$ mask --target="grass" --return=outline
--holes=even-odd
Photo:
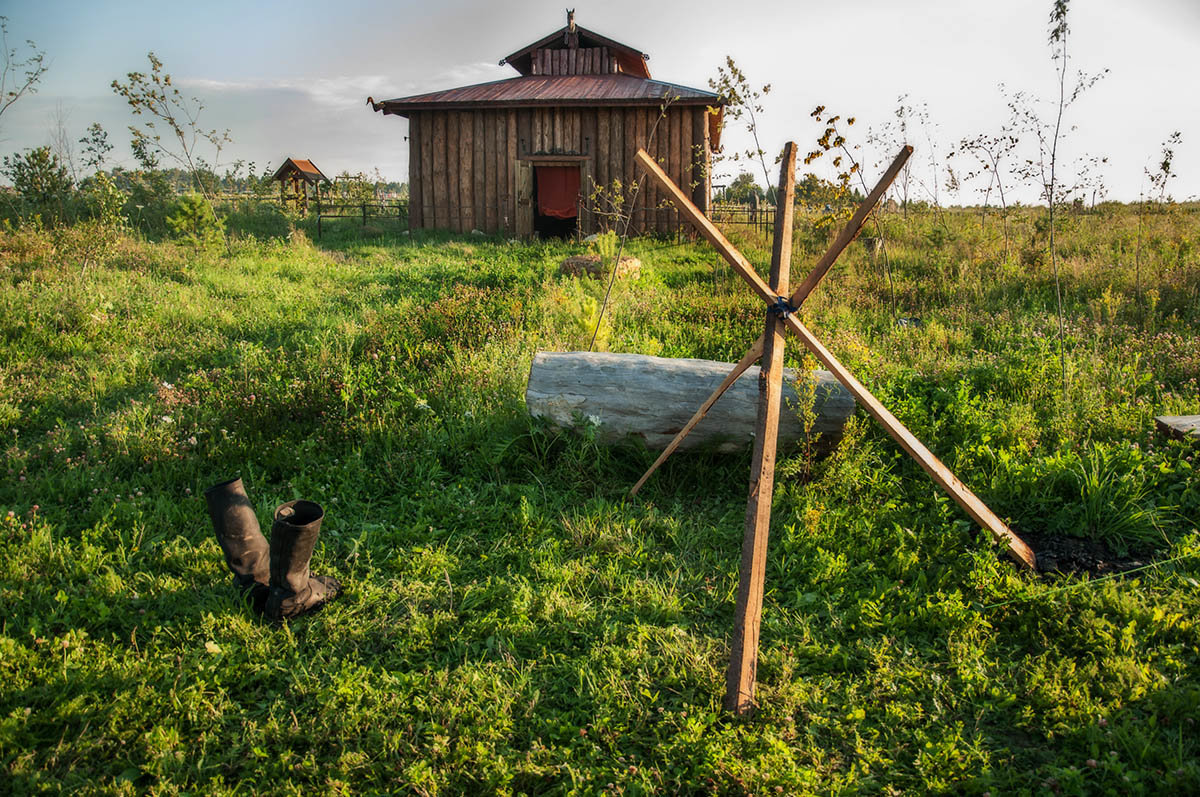
[[[1143,295],[1133,283],[1134,211],[1109,205],[1063,221],[1069,385],[1059,383],[1053,294],[1033,213],[1017,211],[1011,253],[1004,257],[998,223],[966,211],[885,219],[899,314],[921,325],[894,324],[883,264],[855,245],[805,307],[806,324],[1015,530],[1100,539],[1115,550],[1178,560],[1116,581],[1019,573],[861,410],[832,457],[784,456],[775,501],[755,719],[737,722],[720,711],[743,519],[748,455],[674,457],[634,501],[625,493],[654,456],[633,446],[612,448],[529,420],[521,396],[533,352],[584,346],[598,287],[556,276],[557,262],[576,247],[435,234],[364,237],[352,226],[328,229],[318,247],[306,222],[238,229],[229,248],[207,253],[122,236],[100,257],[81,235],[24,228],[0,233],[0,603],[0,763],[9,793],[272,793],[1184,793],[1200,789],[1196,720],[1200,713],[1200,495],[1192,447],[1150,437],[1153,415],[1194,413],[1200,405],[1200,280],[1194,208],[1152,217],[1142,248]],[[607,338],[612,350],[735,360],[759,329],[762,310],[704,245],[633,241],[644,276],[615,290]],[[347,582],[350,592],[324,612],[284,627],[265,626],[235,601],[199,495],[207,485],[240,473],[263,519],[278,502],[305,497],[328,511],[313,568]],[[823,248],[826,233],[801,220],[795,271]],[[737,239],[759,265],[769,257],[763,240]]]

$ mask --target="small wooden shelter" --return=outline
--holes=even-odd
[[[576,25],[571,11],[566,26],[510,54],[499,63],[514,67],[519,77],[378,102],[367,98],[374,111],[409,119],[410,226],[467,232],[476,229],[517,235],[587,233],[612,225],[616,208],[629,213],[637,149],[648,148],[675,182],[689,188],[691,201],[707,212],[711,204],[710,154],[718,149],[723,102],[717,94],[651,79],[645,53]],[[683,224],[659,187],[645,183],[632,209],[631,232],[672,233]]]
[[[280,183],[280,198],[283,203],[294,202],[299,209],[307,210],[310,185],[316,189],[314,193],[319,197],[320,185],[332,183],[310,160],[287,158],[271,178]]]

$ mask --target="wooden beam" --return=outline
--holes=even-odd
[[[788,328],[795,333],[819,361],[834,375],[901,446],[976,522],[990,532],[997,541],[1006,545],[1010,556],[1016,561],[1032,569],[1036,569],[1036,557],[1033,551],[971,491],[848,371],[794,315],[785,320]]]
[[[754,443],[737,600],[724,708],[741,716],[753,711],[758,652],[777,445],[782,396],[782,380],[786,333],[781,316],[768,310],[765,319],[763,363],[759,383],[759,416]],[[785,144],[781,166],[774,239],[769,286],[778,294],[787,293],[792,245],[796,143]]]
[[[716,248],[718,252],[749,285],[754,292],[766,303],[773,305],[778,297],[758,274],[752,265],[670,179],[648,153],[644,149],[639,149],[636,156],[638,164],[653,178],[659,189],[667,194],[675,203],[682,217],[687,220]]]
[[[1015,561],[1036,570],[1036,557],[1031,549],[979,499],[868,391],[845,369],[792,314],[787,320],[787,327],[797,334],[814,355],[836,376],[901,445],[962,508],[997,540],[1007,546],[1009,554]],[[638,151],[638,163],[667,191],[673,195],[683,214],[716,249],[764,302],[774,304],[777,298],[754,270],[749,262],[666,176],[646,153]]]

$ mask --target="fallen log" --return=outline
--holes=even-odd
[[[571,428],[581,423],[595,424],[598,439],[609,443],[639,437],[650,450],[663,450],[728,373],[732,364],[696,359],[664,358],[632,354],[585,352],[538,352],[533,359],[526,391],[527,408],[533,416],[546,418],[559,427]],[[800,416],[800,394],[807,396],[813,410],[811,430],[825,445],[840,439],[845,422],[856,406],[853,397],[828,371],[817,370],[801,379],[795,369],[784,369],[783,411],[779,427],[779,446],[792,446],[805,439],[805,425]],[[681,450],[737,451],[752,442],[757,416],[759,366],[752,366],[736,381],[680,446]]]

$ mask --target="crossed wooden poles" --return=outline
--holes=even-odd
[[[778,430],[781,406],[785,331],[790,330],[888,432],[973,519],[1007,547],[1008,554],[1020,564],[1036,570],[1035,553],[975,495],[843,366],[799,320],[795,313],[828,272],[843,250],[856,238],[869,215],[913,151],[906,145],[801,285],[787,297],[793,228],[796,143],[788,142],[783,153],[769,284],[763,281],[751,264],[689,199],[644,150],[637,151],[637,161],[673,201],[680,213],[706,238],[767,306],[764,332],[631,490],[634,495],[741,374],[762,357],[757,428],[755,437],[730,664],[727,673],[725,708],[740,715],[753,711],[759,637]]]

